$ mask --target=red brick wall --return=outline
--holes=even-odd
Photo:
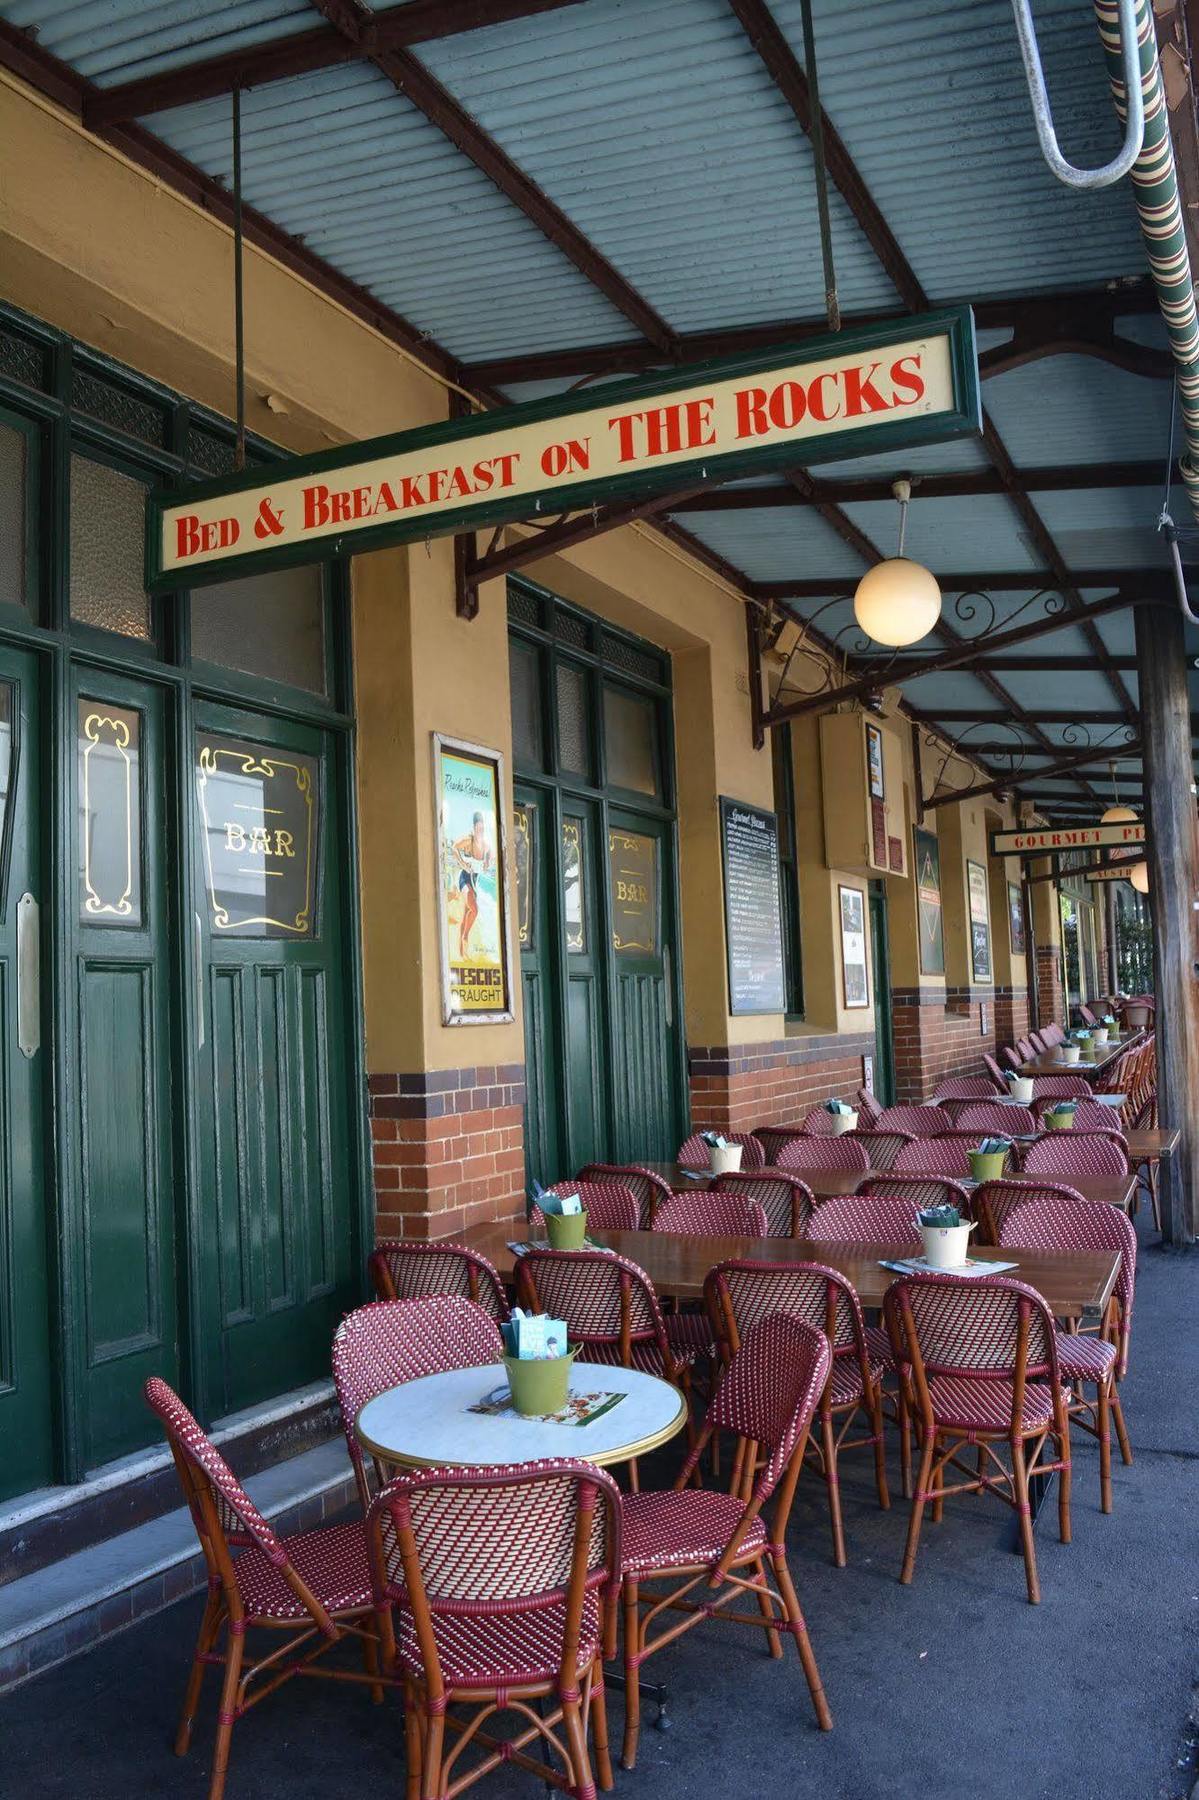
[[[1037,963],[1037,991],[1039,1023],[1048,1023],[1056,1021],[1065,1024],[1065,998],[1061,980],[1060,953],[1056,946],[1038,946],[1036,951]]]
[[[892,994],[895,1049],[897,1101],[912,1104],[930,1096],[943,1080],[957,1076],[983,1075],[983,1053],[995,1054],[997,1046],[1011,1042],[1027,1028],[1028,1004],[1025,990],[980,988],[947,990],[895,989]],[[987,1010],[986,1033],[982,1029],[982,1008]]]
[[[368,1079],[377,1236],[443,1237],[477,1222],[524,1216],[523,1102],[525,1089],[523,1064],[410,1074],[373,1074]]]
[[[996,987],[994,999],[995,1017],[994,1022],[996,1042],[1000,1044],[1014,1043],[1017,1038],[1025,1035],[1030,1025],[1028,990]]]
[[[692,1047],[689,1052],[690,1099],[694,1129],[712,1127],[747,1131],[760,1125],[793,1123],[830,1095],[850,1099],[862,1084],[862,1056],[874,1054],[874,1034],[832,1035],[726,1047]]]

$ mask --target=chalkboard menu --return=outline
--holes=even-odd
[[[780,915],[777,822],[774,814],[722,797],[720,801],[730,1010],[732,1014],[778,1013],[785,1010],[783,955]]]

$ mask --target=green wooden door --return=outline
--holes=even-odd
[[[68,1134],[67,1205],[76,1209],[81,1317],[75,1322],[83,1375],[78,1392],[83,1456],[89,1468],[134,1448],[152,1436],[139,1389],[150,1374],[178,1380],[172,1096],[170,1078],[170,949],[167,898],[165,707],[163,691],[151,684],[77,666],[72,671],[74,745],[72,795],[75,879],[68,898],[72,971],[66,995],[72,1128]]]
[[[347,930],[340,863],[345,848],[331,738],[318,729],[208,703],[197,703],[193,749],[195,850],[196,1112],[201,1208],[201,1305],[209,1357],[207,1389],[212,1409],[234,1409],[328,1374],[330,1338],[341,1315],[358,1296],[350,1108],[349,999],[345,970]]]
[[[513,843],[516,875],[516,939],[519,948],[525,1052],[525,1083],[524,1136],[527,1167],[530,1175],[549,1185],[560,1170],[560,1136],[558,1082],[560,1030],[556,960],[558,938],[552,924],[550,877],[557,864],[552,852],[553,792],[518,782],[515,791]]]
[[[672,829],[667,823],[620,809],[608,809],[608,898],[613,998],[614,1138],[617,1160],[669,1160],[684,1135],[679,1099],[680,1035],[675,1011],[672,926],[674,915]]]
[[[0,1499],[46,1483],[53,1477],[52,1402],[48,1292],[43,1089],[45,1061],[42,996],[45,989],[44,902],[42,823],[45,807],[38,664],[33,654],[0,646],[0,1012],[6,1053],[0,1061],[0,1118],[6,1155],[0,1161],[0,1446]]]
[[[561,1148],[563,1175],[571,1174],[590,1162],[609,1160],[610,1042],[607,1027],[607,979],[605,933],[600,901],[600,860],[603,842],[601,806],[562,795],[559,819],[562,938],[564,1057],[562,1071],[566,1130]]]
[[[893,1027],[886,892],[881,883],[871,885],[869,901],[875,1030],[875,1052],[874,1093],[883,1105],[893,1104],[895,1095]]]

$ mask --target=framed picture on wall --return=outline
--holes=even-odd
[[[870,1004],[864,892],[860,889],[838,884],[840,914],[844,1005],[847,1010],[867,1008]]]
[[[981,864],[968,860],[966,864],[969,907],[972,979],[977,982],[989,982],[993,980],[992,967],[988,894],[986,870]]]
[[[1009,882],[1007,885],[1011,950],[1013,954],[1024,955],[1027,950],[1024,909],[1022,892],[1019,886]]]
[[[921,974],[943,975],[945,971],[944,937],[938,839],[936,835],[919,827],[914,827],[914,852],[919,942],[919,969]]]
[[[439,935],[444,1025],[507,1023],[513,1019],[507,876],[508,853],[503,798],[503,757],[500,753],[433,733],[433,744]]]
[[[879,727],[867,722],[865,727],[870,798],[881,801],[885,798],[885,792],[882,733]]]

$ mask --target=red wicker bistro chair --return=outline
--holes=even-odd
[[[997,1091],[994,1079],[988,1076],[951,1078],[939,1084],[932,1097],[932,1103],[938,1105],[946,1101],[969,1101],[993,1099]]]
[[[1113,1133],[1083,1132],[1072,1130],[1047,1132],[1023,1149],[1021,1168],[1023,1173],[1065,1177],[1091,1175],[1128,1175],[1128,1161],[1120,1139]]]
[[[865,1171],[868,1166],[865,1152],[849,1133],[836,1137],[802,1137],[791,1140],[778,1151],[778,1167],[800,1173],[821,1171],[830,1172],[846,1172]]]
[[[975,1216],[970,1191],[954,1178],[891,1171],[886,1174],[875,1175],[858,1184],[854,1198],[860,1200],[899,1200],[908,1208],[908,1229],[900,1239],[886,1241],[907,1241],[913,1233],[916,1247],[922,1246],[916,1215],[919,1210],[940,1205],[956,1206],[963,1218]]]
[[[356,1431],[356,1417],[367,1402],[388,1389],[435,1372],[500,1363],[504,1348],[497,1322],[485,1308],[458,1295],[441,1294],[407,1300],[377,1301],[358,1308],[343,1319],[332,1340],[332,1369],[343,1429],[365,1516],[372,1497],[368,1468]],[[388,1475],[375,1463],[377,1487],[384,1485]]]
[[[1091,1091],[1085,1078],[1079,1075],[1064,1074],[1034,1077],[1034,1111],[1048,1100],[1067,1098],[1089,1098]]]
[[[974,1215],[978,1222],[977,1242],[998,1246],[1005,1220],[1016,1207],[1056,1190],[1052,1180],[1012,1173],[1000,1179],[981,1183],[972,1193]]]
[[[1040,1027],[1040,1034],[1048,1049],[1052,1049],[1065,1040],[1065,1033],[1064,1028],[1055,1021]]]
[[[803,1121],[755,1128],[754,1135],[762,1147],[766,1167],[774,1165],[779,1148],[793,1138],[804,1135]]]
[[[1029,1492],[1030,1479],[1059,1473],[1059,1530],[1062,1543],[1071,1541],[1068,1395],[1062,1384],[1054,1323],[1042,1297],[1029,1286],[1005,1277],[900,1276],[885,1295],[884,1311],[909,1412],[919,1427],[920,1459],[900,1580],[911,1583],[925,1509],[932,1505],[934,1523],[940,1522],[945,1498],[958,1493],[992,1493],[1014,1508],[1019,1518],[1029,1603],[1040,1602]],[[977,1449],[976,1467],[968,1467],[960,1455],[968,1445]],[[950,1485],[946,1478],[951,1469],[965,1478]],[[1008,1445],[1007,1463],[996,1446]]]
[[[925,1104],[893,1106],[885,1109],[875,1129],[902,1131],[913,1137],[926,1137],[934,1135],[944,1129],[945,1119],[940,1107],[930,1102]]]
[[[182,1401],[162,1379],[152,1377],[144,1387],[146,1401],[163,1426],[208,1568],[207,1599],[174,1744],[178,1757],[187,1753],[206,1668],[224,1669],[208,1800],[221,1800],[225,1787],[233,1726],[248,1710],[294,1674],[369,1683],[377,1700],[383,1698],[365,1533],[361,1520],[280,1538],[268,1524]],[[319,1668],[315,1663],[333,1644],[355,1636],[362,1642],[366,1672]],[[247,1627],[275,1633],[275,1647],[253,1660],[247,1656]],[[223,1630],[224,1649],[216,1649]]]
[[[1105,1204],[1093,1202],[1067,1188],[1044,1188],[1039,1196],[1016,1207],[1005,1219],[1000,1241],[1004,1247],[1071,1250],[1102,1249],[1119,1251],[1121,1262],[1111,1305],[1096,1334],[1091,1331],[1057,1331],[1058,1360],[1062,1379],[1071,1385],[1070,1414],[1099,1442],[1101,1505],[1103,1513],[1112,1511],[1110,1421],[1114,1419],[1124,1464],[1132,1464],[1133,1457],[1116,1384],[1127,1374],[1136,1273],[1137,1239],[1135,1229],[1126,1215]],[[1093,1385],[1096,1398],[1088,1400],[1082,1389]]]
[[[1007,1045],[1001,1048],[999,1053],[1001,1061],[1011,1069],[1018,1070],[1024,1062],[1030,1059],[1022,1054],[1018,1046]]]
[[[953,1121],[953,1130],[1009,1137],[1036,1133],[1038,1123],[1029,1107],[1000,1105],[992,1101],[972,1104],[962,1109]]]
[[[1030,1039],[1026,1036],[1017,1039],[1015,1047],[1024,1062],[1033,1060],[1035,1055],[1034,1047]]]
[[[763,1145],[753,1133],[721,1132],[728,1144],[743,1146],[742,1164],[745,1168],[765,1166],[766,1157]],[[700,1130],[691,1134],[678,1149],[675,1161],[684,1167],[709,1168],[710,1160],[708,1147],[703,1141]]]
[[[1042,1034],[1031,1028],[1028,1033],[1028,1040],[1037,1056],[1045,1054],[1050,1046]]]
[[[786,1527],[812,1420],[830,1373],[831,1351],[825,1334],[795,1318],[778,1313],[751,1326],[719,1383],[698,1438],[671,1491],[632,1495],[623,1501],[624,1647],[627,1692],[623,1764],[635,1767],[640,1717],[638,1678],[645,1661],[683,1633],[715,1615],[765,1630],[772,1656],[782,1656],[781,1633],[794,1637],[820,1728],[830,1730],[832,1721],[786,1559]],[[747,1498],[687,1487],[712,1439],[723,1431],[758,1449],[768,1457]],[[684,1615],[651,1635],[655,1626],[672,1609]],[[733,1455],[734,1483],[749,1452]],[[645,1584],[671,1583],[666,1591],[642,1592]],[[773,1494],[775,1501],[769,1525],[761,1513]],[[753,1609],[731,1610],[748,1601]]]
[[[1161,1215],[1159,1181],[1159,1165],[1156,1158],[1150,1157],[1141,1160],[1138,1165],[1138,1173],[1145,1181],[1149,1194],[1154,1227],[1161,1232]],[[1159,1117],[1157,1096],[1155,1090],[1146,1100],[1134,1120],[1135,1128],[1156,1130],[1159,1125]],[[1130,1211],[1135,1215],[1139,1204],[1139,1184],[1134,1193]]]
[[[926,1175],[937,1175],[953,1178],[970,1178],[971,1170],[967,1152],[968,1148],[977,1146],[979,1138],[978,1132],[968,1132],[959,1136],[944,1130],[940,1135],[915,1140],[903,1148],[896,1158],[889,1173],[896,1174],[908,1173]]]
[[[763,1171],[729,1174],[719,1177],[710,1192],[743,1194],[760,1204],[766,1216],[768,1237],[799,1237],[815,1203],[813,1192],[799,1176],[780,1169],[769,1168]]]
[[[642,1217],[642,1206],[637,1196],[623,1180],[605,1177],[599,1180],[560,1181],[546,1191],[561,1195],[578,1195],[582,1208],[587,1214],[588,1227],[598,1230],[625,1231],[640,1229]],[[529,1223],[539,1229],[544,1229],[544,1215],[540,1207],[530,1206]]]
[[[580,1181],[594,1181],[615,1180],[633,1193],[639,1203],[640,1213],[638,1228],[649,1229],[655,1207],[664,1199],[668,1198],[672,1191],[668,1182],[654,1171],[637,1164],[623,1165],[589,1164],[580,1171]]]
[[[401,1475],[372,1504],[367,1530],[386,1668],[396,1670],[405,1690],[408,1800],[462,1793],[496,1768],[513,1761],[577,1800],[593,1800],[596,1790],[587,1741],[592,1736],[600,1787],[612,1788],[603,1678],[603,1653],[614,1654],[621,1537],[619,1492],[610,1475],[583,1461],[551,1459],[487,1469],[438,1468]],[[480,1728],[498,1711],[517,1715],[515,1735],[504,1739]],[[458,1761],[471,1745],[483,1755],[466,1769]],[[564,1766],[552,1767],[543,1759],[548,1746]]]
[[[864,1086],[857,1091],[856,1101],[860,1119],[868,1129],[876,1126],[884,1110],[874,1094]]]
[[[650,1278],[632,1261],[606,1249],[557,1251],[532,1248],[521,1257],[516,1268],[516,1294],[522,1307],[566,1320],[569,1340],[579,1345],[578,1361],[637,1369],[678,1385],[690,1403],[692,1367],[698,1355],[707,1353],[712,1340],[705,1314],[676,1314],[666,1321]],[[631,1482],[636,1486],[638,1477],[636,1461],[629,1464]]]
[[[1098,1023],[1098,1016],[1090,1005],[1084,1003],[1079,1003],[1077,1010],[1081,1020],[1085,1025],[1094,1026]]]
[[[381,1240],[368,1257],[368,1269],[379,1300],[407,1299],[432,1294],[456,1294],[478,1303],[499,1321],[508,1319],[508,1304],[498,1272],[486,1257],[463,1245],[445,1241]]]
[[[768,1235],[767,1217],[761,1202],[743,1190],[692,1190],[675,1193],[657,1209],[653,1227],[654,1231],[691,1235],[733,1236],[763,1238]]]
[[[866,1155],[868,1169],[887,1170],[892,1166],[895,1158],[906,1143],[913,1141],[912,1134],[898,1130],[868,1129],[843,1134],[850,1140],[860,1145]]]
[[[829,1378],[819,1401],[820,1439],[810,1436],[806,1454],[819,1470],[826,1485],[835,1565],[843,1568],[847,1562],[837,1466],[842,1451],[866,1446],[873,1450],[879,1507],[889,1509],[882,1411],[882,1365],[869,1355],[862,1309],[855,1289],[843,1275],[816,1262],[780,1264],[731,1260],[711,1270],[705,1280],[704,1299],[724,1364],[730,1363],[748,1330],[757,1322],[781,1311],[825,1332],[833,1351]],[[741,1495],[749,1498],[755,1466],[751,1455],[743,1456]],[[867,1435],[848,1436],[855,1421],[866,1423]]]
[[[1080,1097],[1075,1109],[1072,1130],[1090,1132],[1102,1132],[1122,1140],[1125,1135],[1121,1109],[1103,1105],[1093,1099]],[[1040,1117],[1055,1101],[1053,1097],[1042,1097],[1033,1103],[1039,1121],[1035,1129],[1041,1129]]]
[[[836,1132],[834,1116],[822,1105],[810,1109],[803,1119],[799,1135],[824,1136],[840,1135]]]
[[[988,1053],[983,1053],[982,1058],[985,1070],[992,1080],[996,1092],[1005,1094],[1009,1092],[1009,1087],[1004,1070],[996,1059]]]

